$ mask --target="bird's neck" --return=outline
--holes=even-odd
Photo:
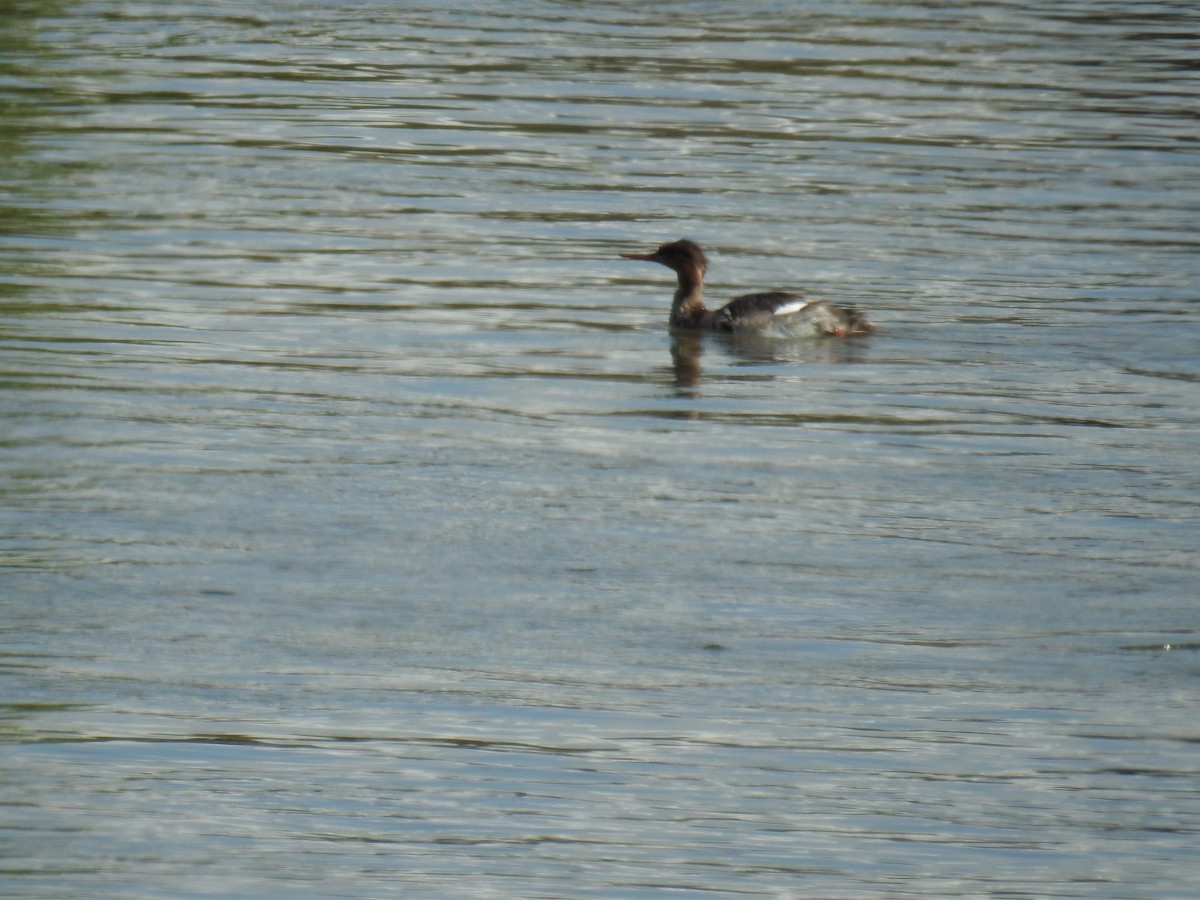
[[[685,269],[678,272],[678,287],[674,295],[671,313],[671,325],[681,327],[697,327],[702,325],[706,312],[703,297],[703,272],[698,269]]]

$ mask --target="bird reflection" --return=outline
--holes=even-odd
[[[672,334],[671,347],[671,355],[675,386],[683,394],[694,396],[696,392],[693,389],[699,386],[702,375],[701,357],[704,350],[702,334],[693,331],[681,331]]]
[[[862,354],[862,346],[856,342],[816,340],[782,340],[757,334],[713,334],[690,329],[672,331],[670,349],[674,385],[681,396],[697,397],[704,377],[703,357],[706,350],[706,342],[710,342],[728,355],[736,366],[754,367],[793,362],[831,364],[851,362]]]

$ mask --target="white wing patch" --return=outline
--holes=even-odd
[[[773,310],[773,315],[778,316],[782,316],[802,311],[808,306],[811,301],[804,299],[798,299],[787,302]]]

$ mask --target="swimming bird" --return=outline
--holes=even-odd
[[[876,329],[864,314],[853,308],[842,308],[824,301],[810,300],[800,293],[777,291],[749,294],[737,297],[719,309],[707,310],[703,298],[703,281],[708,265],[707,258],[699,245],[691,240],[682,239],[662,244],[653,254],[621,253],[622,258],[660,263],[673,270],[678,277],[678,287],[674,295],[670,316],[672,328],[705,330],[728,333],[752,332],[766,335],[795,336],[813,334],[843,337],[863,334]]]

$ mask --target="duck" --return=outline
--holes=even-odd
[[[865,314],[852,307],[840,307],[825,301],[808,299],[802,292],[770,291],[738,296],[720,308],[710,311],[703,300],[703,282],[708,266],[708,260],[700,245],[687,238],[661,244],[653,253],[620,253],[621,258],[658,263],[673,270],[677,275],[678,287],[674,294],[669,321],[672,329],[709,331],[723,333],[745,333],[785,337],[812,335],[842,338],[861,335],[874,331],[876,327]]]

